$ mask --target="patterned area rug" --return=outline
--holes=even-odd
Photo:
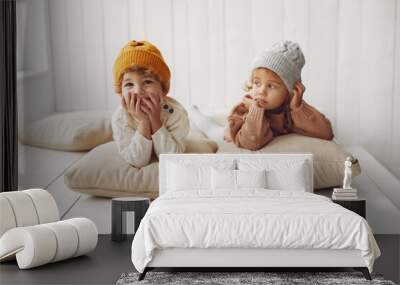
[[[177,284],[181,285],[186,284],[216,284],[231,285],[236,284],[240,285],[247,284],[274,284],[272,285],[313,284],[343,285],[348,284],[363,284],[396,285],[392,281],[384,280],[382,276],[372,274],[373,281],[366,280],[361,272],[155,272],[149,271],[144,280],[138,281],[139,273],[132,273],[122,274],[116,284],[118,285],[151,284],[163,285],[164,284]]]

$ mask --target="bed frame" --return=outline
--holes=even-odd
[[[367,281],[372,279],[359,250],[330,250],[308,249],[239,249],[235,248],[227,249],[193,249],[171,248],[172,249],[156,250],[154,253],[153,259],[139,276],[139,280],[143,280],[147,272],[157,268],[204,268],[211,271],[214,268],[231,268],[237,271],[244,271],[256,268],[262,269],[269,268],[284,268],[290,270],[290,268],[328,268],[349,267],[362,272]]]
[[[349,267],[362,272],[367,281],[372,279],[359,250],[340,250],[318,249],[268,249],[228,248],[220,249],[212,248],[208,249],[186,248],[170,248],[168,249],[159,249],[154,252],[153,259],[139,276],[139,280],[143,280],[147,272],[156,268],[205,268],[209,269],[218,268],[231,268],[241,272],[251,268],[337,268]],[[221,159],[234,160],[240,158],[256,158],[256,156],[271,159],[289,159],[302,160],[309,164],[310,168],[309,177],[311,192],[313,191],[312,183],[313,179],[312,162],[312,154],[272,154],[161,154],[159,168],[160,196],[166,191],[165,187],[167,180],[167,166],[170,161],[186,159],[193,161],[196,160],[206,160]]]

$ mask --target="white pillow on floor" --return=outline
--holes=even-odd
[[[86,111],[57,113],[36,121],[27,126],[24,131],[21,132],[19,136],[20,141],[24,144],[33,146],[66,151],[85,151],[90,150],[99,145],[108,142],[112,140],[111,115],[111,111],[91,111]]]

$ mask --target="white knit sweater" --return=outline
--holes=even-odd
[[[120,105],[113,114],[112,119],[113,138],[117,145],[120,155],[130,164],[139,168],[149,164],[153,153],[158,157],[162,153],[182,153],[186,150],[183,141],[189,131],[189,121],[187,112],[181,104],[175,100],[169,97],[164,97],[161,103],[161,120],[162,126],[157,132],[152,135],[151,139],[145,138],[140,132],[136,131],[138,122],[130,117]]]

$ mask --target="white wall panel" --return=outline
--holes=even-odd
[[[29,0],[18,0],[17,3],[17,30],[18,36],[17,41],[17,45],[19,45],[19,40],[23,44],[21,52],[17,57],[22,56],[22,61],[19,59],[19,67],[18,71],[24,71],[25,74],[35,74],[47,71],[49,67],[49,54],[50,48],[49,44],[48,19],[48,0],[37,0],[33,2]],[[24,12],[20,11],[21,7]]]
[[[159,48],[163,56],[165,61],[171,70],[174,70],[173,36],[172,24],[172,4],[171,0],[166,0],[162,1],[156,0],[147,0],[145,3],[146,11],[148,11],[146,14],[146,39],[148,40]],[[170,94],[173,95],[175,86],[174,84],[171,84]]]
[[[68,87],[67,95],[70,100],[76,104],[78,110],[82,110],[89,109],[89,99],[86,95],[87,91],[86,87],[87,83],[87,79],[85,69],[85,65],[86,53],[90,52],[84,48],[84,32],[83,27],[82,0],[70,0],[65,2],[67,29],[67,36],[68,40],[67,44],[64,48],[69,56],[68,63],[69,67],[68,71],[70,74],[70,83]]]
[[[381,0],[366,0],[362,2],[362,18],[361,67],[360,98],[359,102],[360,108],[360,142],[380,161],[388,164],[390,161],[392,120],[393,76],[394,46],[394,30],[395,8],[395,1],[391,0],[379,1]]]
[[[396,1],[395,41],[395,55],[394,66],[393,87],[393,91],[392,93],[393,99],[392,116],[393,114],[392,136],[391,141],[392,145],[391,152],[391,168],[394,173],[397,177],[400,177],[400,1]]]
[[[114,90],[112,72],[113,63],[123,45],[127,43],[129,39],[129,23],[128,18],[129,12],[127,0],[103,0],[104,26],[105,54],[107,86],[106,93],[106,102],[108,109],[114,109],[119,103],[119,97],[115,94]]]
[[[55,107],[56,111],[76,110],[77,104],[70,96],[69,87],[71,82],[69,69],[70,67],[69,63],[68,40],[66,8],[67,2],[63,0],[55,0],[49,2],[50,27],[50,31],[52,51],[53,72],[55,95]]]
[[[209,39],[206,48],[209,48],[209,60],[210,64],[209,79],[209,86],[210,90],[209,92],[208,109],[213,113],[219,112],[228,109],[227,100],[226,101],[225,70],[226,57],[225,48],[225,0],[208,0],[208,6],[209,24],[208,29]]]
[[[146,10],[145,9],[145,0],[131,0],[129,1],[128,2],[128,21],[129,39],[133,39],[142,40],[146,38],[145,15]]]
[[[189,70],[189,50],[188,35],[189,31],[188,22],[188,4],[186,0],[172,0],[173,26],[174,26],[173,41],[174,65],[175,69],[172,72],[172,80],[171,84],[173,84],[175,93],[174,97],[185,106],[189,106],[191,102],[191,92],[190,88],[191,76]]]
[[[360,46],[361,40],[361,14],[357,12],[361,10],[361,0],[339,0],[338,22],[337,57],[337,78],[336,107],[337,111],[336,116],[336,136],[339,142],[346,144],[358,144],[359,140],[360,108],[359,110],[360,90],[360,50],[354,47]]]
[[[166,0],[162,1],[156,0],[146,0],[145,3],[146,11],[148,11],[146,14],[146,39],[150,41],[158,47],[162,53],[165,60],[169,67],[173,70],[173,49],[172,20],[172,5],[171,0]]]
[[[53,113],[55,109],[55,101],[53,81],[51,50],[49,23],[49,8],[47,0],[38,0],[34,2],[27,0],[19,0],[16,2],[17,24],[17,85],[18,117],[18,129],[19,133],[23,132],[25,126],[33,121],[47,116]]]
[[[334,125],[337,139],[344,144],[362,144],[400,178],[400,7],[398,0],[215,0],[51,0],[49,6],[56,111],[67,111],[87,109],[112,109],[119,104],[119,99],[114,93],[112,75],[112,65],[122,45],[131,39],[147,39],[159,47],[172,71],[170,95],[177,99],[186,107],[196,104],[207,113],[227,111],[244,95],[243,86],[249,76],[250,66],[255,53],[268,48],[277,41],[285,39],[299,42],[306,58],[306,63],[302,76],[306,88],[305,99],[329,117]]]
[[[251,14],[252,34],[251,57],[261,51],[269,48],[276,42],[284,39],[285,16],[284,1],[266,0],[253,0],[251,3]]]
[[[284,13],[283,17],[284,33],[284,39],[293,41],[298,42],[302,50],[305,57],[305,65],[302,71],[302,81],[305,85],[307,89],[308,86],[309,78],[309,71],[310,67],[309,58],[310,54],[309,49],[309,41],[310,20],[309,16],[310,8],[310,0],[284,0]],[[308,94],[308,89],[305,94],[306,97]]]
[[[210,104],[210,83],[209,76],[210,72],[209,49],[209,30],[208,1],[189,0],[187,3],[188,13],[188,26],[189,30],[187,39],[189,43],[189,55],[190,89],[190,102],[199,106],[200,109],[206,109]]]
[[[77,28],[82,30],[83,36],[82,42],[84,47],[84,63],[85,65],[83,70],[85,74],[86,86],[87,109],[107,109],[106,102],[107,79],[109,78],[109,73],[106,73],[103,25],[103,10],[102,3],[97,0],[86,0],[81,2],[82,6],[83,23],[82,27]]]
[[[310,27],[309,34],[309,52],[308,56],[309,74],[307,81],[307,91],[305,94],[304,99],[326,115],[330,120],[335,127],[336,103],[335,105],[336,89],[336,61],[337,57],[336,53],[337,43],[337,7],[338,5],[336,0],[326,0],[322,1],[316,0],[310,0],[309,23]]]
[[[226,80],[227,102],[228,106],[232,106],[242,99],[244,93],[243,89],[245,85],[246,81],[248,81],[252,57],[252,22],[250,21],[252,14],[251,2],[244,0],[230,0],[226,2],[226,63],[225,68],[226,76]]]

